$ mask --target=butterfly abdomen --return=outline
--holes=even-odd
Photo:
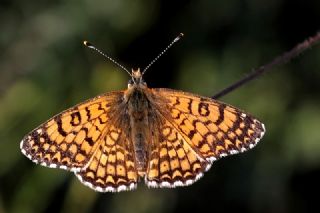
[[[138,89],[134,89],[126,98],[128,101],[128,111],[130,119],[131,136],[131,140],[133,144],[135,155],[135,160],[138,172],[140,176],[144,176],[147,169],[148,153],[147,144],[150,139],[148,116],[148,100],[144,92]]]

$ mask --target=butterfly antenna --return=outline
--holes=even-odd
[[[83,44],[89,48],[90,48],[96,51],[103,56],[108,59],[115,64],[124,70],[132,77],[131,73],[122,65],[109,56],[107,55],[103,52],[97,48],[89,42],[88,41],[84,41]]]
[[[142,75],[149,69],[151,65],[155,63],[167,50],[175,43],[181,39],[184,35],[185,34],[181,33],[165,48],[154,60],[151,61],[147,67],[143,70]]]

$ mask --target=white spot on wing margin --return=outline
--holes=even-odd
[[[184,182],[180,181],[181,180],[177,181],[171,183],[167,181],[164,181],[159,183],[155,181],[149,181],[146,176],[145,178],[145,181],[146,185],[150,188],[173,188],[178,187],[191,185],[192,184],[198,180],[202,177],[203,177],[203,173],[201,171],[199,174],[198,173],[194,179],[189,179]]]
[[[73,172],[80,181],[82,183],[86,186],[87,186],[92,189],[99,192],[116,192],[127,191],[136,189],[137,185],[136,183],[132,183],[128,186],[124,185],[119,185],[119,186],[115,188],[110,186],[104,188],[100,186],[95,186],[91,183],[84,180],[83,179],[81,175],[76,172]]]

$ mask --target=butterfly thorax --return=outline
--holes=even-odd
[[[146,94],[148,89],[144,81],[142,80],[140,70],[136,70],[138,71],[133,71],[133,77],[132,81],[128,85],[128,89],[125,94],[125,99],[127,102],[128,112],[130,120],[130,131],[131,141],[133,142],[133,146],[135,154],[135,159],[138,172],[140,176],[144,176],[147,169],[148,153],[148,142],[150,138],[149,124],[148,119],[148,113],[149,101]]]

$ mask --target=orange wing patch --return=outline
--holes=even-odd
[[[148,167],[145,179],[146,184],[150,187],[173,187],[186,185],[190,185],[201,177],[206,167],[207,162],[200,158],[194,151],[186,141],[185,139],[169,121],[163,118],[162,125],[157,129],[160,131],[158,137],[153,139],[151,147],[152,147],[149,159]]]
[[[173,126],[182,134],[186,141],[198,155],[210,163],[222,157],[233,154],[245,151],[254,147],[262,137],[265,131],[264,125],[256,119],[249,115],[247,115],[235,107],[222,103],[212,99],[198,96],[188,93],[166,89],[153,89],[154,93],[166,97],[169,113],[164,113],[167,119],[172,122]]]
[[[138,179],[133,153],[134,153],[132,145],[124,133],[118,128],[111,126],[108,131],[103,138],[100,145],[93,155],[92,159],[85,168],[78,172],[76,172],[76,175],[79,179],[83,183],[93,189],[102,192],[117,192],[127,190],[131,190],[136,188],[136,184]]]
[[[89,100],[63,112],[57,115],[28,134],[24,138],[21,142],[20,146],[22,153],[34,162],[52,168],[59,168],[74,171],[80,171],[90,160],[92,156],[100,145],[100,139],[107,127],[107,123],[110,119],[111,107],[117,99],[123,92],[114,92]]]

